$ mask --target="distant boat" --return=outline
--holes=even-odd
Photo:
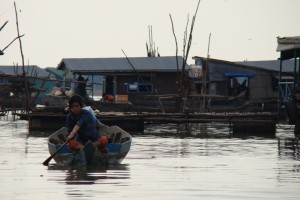
[[[54,159],[56,163],[66,165],[84,165],[102,166],[114,164],[120,164],[130,150],[132,139],[131,135],[122,129],[117,126],[105,126],[100,129],[101,135],[107,137],[109,142],[108,147],[108,154],[102,153],[94,148],[91,142],[87,142],[85,147],[81,150],[77,152],[69,149],[66,145],[55,155]],[[51,155],[52,155],[66,142],[67,134],[67,129],[68,128],[64,127],[49,136],[48,141],[48,148]]]

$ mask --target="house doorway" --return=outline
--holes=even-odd
[[[115,77],[113,76],[106,76],[105,81],[105,93],[110,94],[114,96],[116,92],[115,89],[115,83],[114,85],[115,81]]]

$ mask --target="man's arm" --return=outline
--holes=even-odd
[[[68,135],[67,140],[73,139],[76,135],[78,132],[80,128],[78,125],[75,125],[69,136]]]

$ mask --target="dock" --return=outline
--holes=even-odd
[[[97,113],[96,116],[101,122],[107,125],[116,125],[127,131],[134,132],[143,132],[145,124],[158,124],[173,123],[177,124],[192,123],[226,123],[234,133],[245,136],[250,135],[268,137],[275,137],[276,129],[276,125],[278,122],[278,117],[277,113],[192,113],[137,113],[129,112],[131,113],[115,112],[107,112],[103,113]],[[36,112],[38,113],[21,114],[17,114],[21,119],[25,119],[29,121],[29,131],[38,130],[56,130],[66,125],[66,114],[42,112]]]

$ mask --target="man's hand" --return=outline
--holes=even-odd
[[[68,137],[67,136],[67,140],[71,140],[75,137],[76,133],[75,131],[72,131]]]
[[[72,140],[75,136],[79,130],[81,128],[77,125],[75,125],[69,136],[67,138],[68,140]]]

